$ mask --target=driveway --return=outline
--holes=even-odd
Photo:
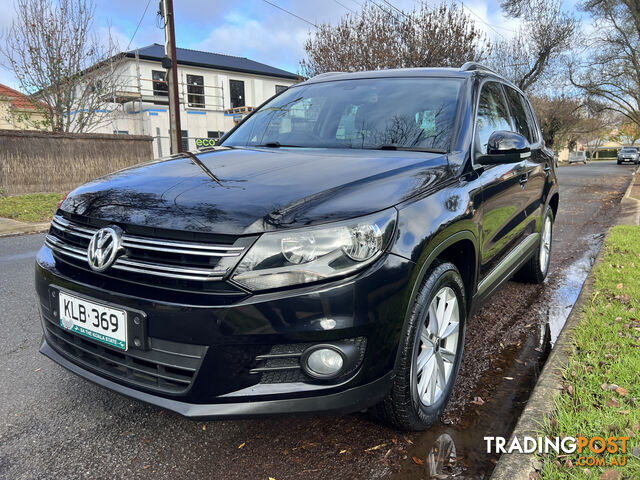
[[[550,296],[567,281],[566,270],[598,246],[598,235],[615,222],[621,197],[629,181],[633,166],[616,166],[613,161],[560,167],[561,203],[554,234],[554,248],[550,278],[544,286],[523,285],[511,282],[469,321],[466,350],[460,378],[442,424],[425,433],[405,435],[375,424],[364,414],[336,417],[283,418],[212,422],[195,422],[107,391],[74,376],[38,353],[41,332],[33,287],[33,259],[44,238],[41,234],[0,239],[0,419],[0,477],[13,479],[54,478],[172,478],[257,479],[320,478],[344,479],[390,477],[407,478],[428,478],[430,464],[428,454],[435,441],[454,449],[439,472],[464,472],[467,478],[486,478],[495,460],[483,454],[482,435],[502,435],[513,426],[548,350],[548,328],[545,323]]]

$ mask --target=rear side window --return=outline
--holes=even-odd
[[[509,103],[512,121],[516,131],[527,139],[531,144],[533,137],[533,130],[529,124],[528,118],[524,101],[524,99],[517,91],[510,87],[504,86]]]
[[[511,123],[501,86],[495,82],[486,82],[483,86],[480,96],[476,121],[476,149],[482,154],[487,154],[487,145],[489,138],[494,131],[512,131]]]

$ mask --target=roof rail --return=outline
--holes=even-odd
[[[330,71],[332,72],[325,72],[314,76],[309,79],[310,80],[326,77],[336,75],[343,74],[347,72],[334,71]]]
[[[498,74],[494,70],[477,62],[474,62],[470,61],[465,63],[460,67],[461,72],[462,71],[466,71],[483,70]]]

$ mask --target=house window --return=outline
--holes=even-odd
[[[244,82],[237,80],[230,80],[230,98],[231,108],[235,108],[245,106],[245,99]]]
[[[117,135],[119,134],[123,135],[125,134],[129,134],[129,131],[127,130],[114,130],[113,133]]]
[[[276,85],[275,88],[275,93],[278,94],[282,92],[288,88],[287,86],[280,85]]]
[[[166,80],[166,71],[152,71],[153,95],[156,96],[168,96],[168,84]]]
[[[182,151],[189,151],[189,144],[188,131],[186,130],[181,130],[181,135]]]
[[[205,106],[204,83],[203,76],[193,75],[187,75],[187,83],[188,103],[189,107],[204,108]]]
[[[217,143],[217,141],[224,135],[224,132],[220,131],[208,131],[207,133],[207,137],[211,139],[215,139]]]

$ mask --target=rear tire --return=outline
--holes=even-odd
[[[553,226],[554,218],[552,209],[547,205],[543,219],[543,223],[538,250],[516,274],[515,279],[522,282],[529,283],[539,284],[543,282],[547,275],[549,267],[552,249]]]
[[[391,391],[383,401],[374,407],[373,414],[386,423],[398,429],[410,431],[421,431],[435,423],[443,412],[453,389],[461,362],[467,313],[463,281],[456,267],[450,263],[436,263],[431,269],[424,282],[412,307],[411,314],[402,336],[399,347],[400,360],[395,373],[394,383]]]

